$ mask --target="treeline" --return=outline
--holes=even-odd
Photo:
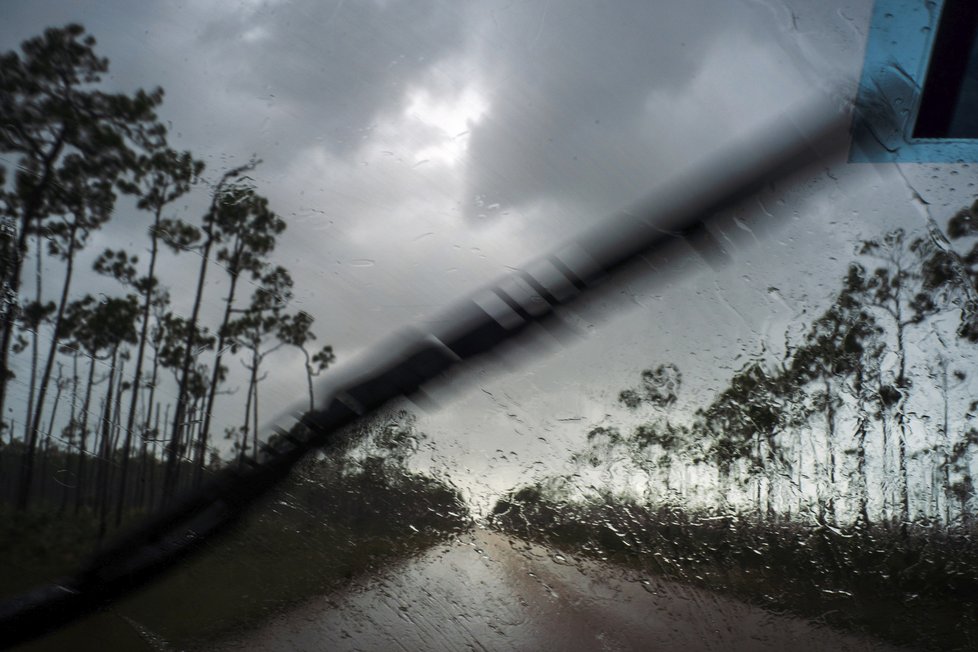
[[[524,487],[497,501],[489,523],[509,535],[560,549],[567,556],[580,556],[611,563],[647,577],[651,575],[727,594],[781,613],[785,611],[918,649],[939,650],[973,650],[978,644],[978,540],[973,529],[917,526],[904,535],[897,525],[887,523],[834,526],[797,520],[761,521],[728,508],[693,508],[676,505],[654,505],[606,492],[584,501],[568,501],[557,498],[553,488],[544,483]]]
[[[897,230],[859,244],[859,259],[851,263],[830,305],[814,318],[800,336],[786,337],[783,346],[764,345],[709,404],[692,413],[676,413],[683,373],[674,363],[643,371],[639,386],[621,391],[618,401],[641,417],[641,424],[629,431],[612,424],[593,428],[587,433],[587,446],[575,456],[582,474],[599,472],[618,481],[617,490],[638,493],[648,503],[672,503],[750,509],[761,518],[773,521],[799,515],[831,524],[926,520],[947,524],[972,524],[975,505],[975,459],[978,448],[977,404],[971,374],[978,334],[978,202],[950,218],[947,239],[936,227],[916,235]],[[972,246],[964,255],[954,251],[957,243]],[[564,481],[561,492],[573,493],[573,482]]]
[[[827,308],[778,346],[765,345],[706,406],[680,410],[683,375],[677,364],[665,363],[642,372],[638,385],[619,392],[619,402],[636,415],[637,426],[607,424],[590,429],[569,473],[517,488],[497,501],[489,522],[509,534],[640,571],[736,595],[751,602],[804,615],[925,649],[974,649],[978,641],[978,557],[975,486],[978,428],[973,370],[978,331],[978,202],[952,217],[945,236],[935,227],[915,236],[896,230],[862,244]]]
[[[117,524],[128,507],[147,506],[199,481],[209,467],[225,463],[213,443],[219,429],[239,459],[258,446],[259,388],[270,355],[285,345],[301,349],[311,405],[313,378],[335,360],[330,347],[314,348],[313,317],[290,309],[293,281],[287,269],[273,263],[271,256],[286,225],[256,190],[249,173],[259,164],[256,159],[208,179],[203,164],[190,152],[173,150],[156,112],[163,99],[162,89],[124,94],[106,92],[101,86],[109,61],[95,54],[95,40],[78,25],[50,29],[0,57],[0,154],[0,373],[0,467],[4,473],[0,498],[22,509],[42,501],[63,509],[94,509]],[[97,232],[114,220],[145,223],[145,240],[132,246],[88,252]],[[215,399],[226,390],[230,364],[240,361],[248,375],[240,416],[214,418]],[[180,291],[187,310],[174,307],[169,285],[177,281],[174,271],[196,266],[194,282]],[[202,192],[209,198],[197,220],[184,218],[184,206]],[[85,293],[94,273],[107,278],[119,293]],[[215,274],[222,279],[220,295],[211,295]],[[94,259],[91,270],[79,269],[80,261]],[[213,319],[204,303],[221,307]],[[49,268],[62,271],[53,280]],[[63,490],[52,491],[52,478]]]

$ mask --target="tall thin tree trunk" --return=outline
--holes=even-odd
[[[760,521],[763,513],[762,506],[762,493],[763,475],[756,468],[753,470],[755,477],[755,508],[758,521]],[[755,464],[762,464],[763,462],[761,438],[760,433],[756,431],[755,436]]]
[[[72,225],[67,236],[68,246],[65,256],[66,263],[65,278],[63,283],[61,296],[54,322],[51,345],[39,386],[35,411],[30,428],[30,440],[28,444],[23,467],[18,505],[19,509],[25,509],[29,498],[33,476],[33,462],[37,441],[41,426],[41,420],[45,397],[57,352],[58,342],[60,338],[64,313],[67,305],[73,270],[77,228],[77,219]]]
[[[305,364],[307,379],[309,403],[309,412],[313,411],[315,407],[314,402],[313,379],[314,371],[311,358],[304,346],[301,349],[305,357]]]
[[[7,288],[12,296],[19,300],[23,262],[28,249],[27,244],[28,233],[32,224],[38,220],[40,210],[43,203],[43,196],[51,184],[54,165],[64,147],[67,134],[67,127],[63,127],[46,155],[42,157],[40,171],[37,182],[24,204],[15,252],[16,259],[12,267]],[[0,426],[3,419],[9,375],[9,354],[16,322],[17,309],[11,309],[5,317],[0,334]]]
[[[907,536],[910,517],[909,492],[909,481],[906,444],[907,437],[906,400],[906,355],[904,337],[904,328],[900,320],[900,313],[897,312],[897,339],[899,366],[899,373],[897,382],[900,393],[896,413],[898,425],[898,461],[900,477],[901,532],[905,536]]]
[[[856,437],[857,479],[859,485],[857,494],[859,518],[864,525],[868,525],[870,521],[868,511],[868,481],[866,463],[866,453],[867,419],[863,414],[857,420]]]
[[[120,493],[116,511],[116,525],[121,522],[126,482],[127,484],[129,454],[132,444],[132,438],[140,389],[143,362],[148,333],[149,320],[153,294],[155,289],[155,269],[158,253],[158,240],[157,231],[161,220],[162,205],[155,208],[153,225],[150,230],[151,246],[147,285],[142,308],[142,320],[136,355],[136,365],[133,377],[132,395],[126,424],[125,437],[123,445],[123,460],[120,476]]]
[[[150,444],[147,440],[148,433],[151,432],[151,427],[154,406],[155,392],[158,381],[159,355],[159,349],[154,347],[153,365],[151,375],[151,383],[149,387],[149,394],[146,400],[147,405],[146,418],[143,427],[144,460],[148,453],[151,458],[152,466],[150,470],[156,466],[156,444],[155,440]],[[151,505],[153,504],[151,495],[147,500],[147,469],[144,469],[140,483],[141,491],[141,499],[137,501],[140,506]],[[161,435],[159,428],[159,405],[156,404],[156,420],[153,439],[158,439]]]
[[[71,462],[71,447],[74,442],[74,437],[77,427],[77,420],[78,378],[78,351],[74,350],[72,356],[72,396],[69,420],[69,440],[66,446],[65,468],[70,472]],[[67,510],[67,506],[69,497],[69,485],[66,481],[62,489],[62,501],[59,512],[63,513]],[[77,485],[77,474],[76,476],[76,487]]]
[[[35,326],[32,334],[31,353],[31,362],[28,397],[25,416],[24,442],[29,444],[30,436],[30,426],[33,414],[37,383],[37,373],[39,365],[39,339],[40,321]],[[36,287],[35,300],[39,309],[43,301],[42,284],[42,275],[43,263],[41,235],[41,229],[36,229],[35,240],[36,256],[35,283]]]
[[[98,470],[96,482],[96,492],[95,507],[99,517],[98,537],[100,541],[103,538],[107,529],[105,504],[107,500],[108,473],[111,456],[112,430],[112,419],[113,393],[115,381],[118,346],[112,352],[110,372],[106,393],[102,424],[102,431],[98,462]]]
[[[862,362],[856,364],[854,383],[855,391],[855,397],[857,404],[857,418],[855,434],[855,451],[857,463],[856,475],[858,486],[857,491],[858,513],[858,520],[864,525],[868,525],[870,521],[868,512],[869,488],[866,459],[866,442],[869,418],[864,401],[865,391],[865,380]]]
[[[836,487],[836,459],[834,442],[836,435],[836,417],[831,384],[828,378],[823,375],[824,390],[826,394],[826,447],[828,462],[828,493],[826,508],[829,521],[833,525],[836,521],[836,507],[835,503]]]
[[[110,486],[113,486],[113,481],[117,466],[122,463],[116,460],[115,456],[119,450],[119,441],[121,434],[121,423],[122,397],[125,391],[124,370],[125,364],[123,360],[119,365],[116,377],[115,402],[113,406],[111,428],[112,435],[108,471],[104,490],[106,499],[103,505],[104,518],[108,519],[108,514],[112,511]]]
[[[892,504],[890,484],[888,480],[889,476],[889,468],[891,464],[892,452],[890,451],[889,422],[886,413],[886,404],[880,399],[880,417],[882,453],[881,458],[881,476],[883,480],[880,484],[882,504],[882,512],[884,520],[892,522],[891,504]]]
[[[169,431],[169,420],[170,404],[167,403],[164,417],[164,421],[162,430],[159,429],[159,408],[157,408],[157,420],[155,425],[158,439],[164,433]],[[149,487],[150,492],[148,500],[148,504],[151,506],[156,504],[156,495],[157,485],[154,470]],[[161,464],[165,462],[164,457],[166,452],[160,448],[159,441],[154,441],[154,458],[158,456],[158,460]]]
[[[944,527],[949,527],[951,522],[951,509],[950,505],[952,496],[950,473],[950,458],[949,454],[950,446],[949,389],[947,360],[942,358],[942,385],[941,385],[943,401],[942,440],[942,451],[940,467],[943,471],[941,480],[942,485],[943,504],[944,508],[943,513]]]
[[[213,372],[202,417],[202,423],[198,440],[198,448],[196,456],[196,467],[194,475],[194,485],[199,486],[202,476],[203,468],[206,462],[205,458],[212,412],[219,382],[223,352],[226,343],[227,329],[230,322],[239,274],[234,268],[239,265],[239,255],[231,262],[230,283],[228,292],[225,302],[225,309],[221,325],[218,331],[218,339]]]
[[[175,487],[179,471],[179,448],[186,417],[188,398],[187,393],[192,361],[195,355],[197,325],[209,260],[209,256],[214,240],[209,227],[205,227],[207,238],[201,254],[201,264],[191,318],[188,325],[188,330],[181,370],[171,437],[167,457],[164,480],[163,500],[166,501]]]
[[[255,366],[250,367],[249,382],[247,392],[245,408],[244,421],[238,458],[239,465],[243,462],[248,445],[248,438],[250,433],[249,428],[251,412],[251,405],[253,398],[256,379],[255,372]],[[255,451],[251,456],[256,457]]]
[[[252,454],[255,459],[258,460],[259,432],[259,410],[258,412],[259,398],[258,387],[260,380],[257,376],[257,369],[261,359],[260,357],[256,356],[255,365],[255,373],[256,375],[253,392],[254,393],[252,405],[253,414],[252,423],[253,424],[252,433],[253,442],[252,449]]]
[[[58,366],[58,374],[55,381],[56,391],[51,411],[48,427],[45,434],[45,439],[42,451],[41,462],[41,481],[39,495],[39,501],[43,503],[47,481],[47,469],[53,430],[60,398],[64,388],[63,369],[63,365],[59,361]]]
[[[803,479],[804,475],[803,434],[804,429],[800,427],[797,430],[797,464],[798,468],[797,475],[798,504],[797,509],[799,516],[802,512],[804,503],[804,490]]]
[[[86,449],[88,422],[96,361],[96,357],[92,355],[90,361],[90,366],[85,396],[82,409],[82,420],[79,433],[79,457],[75,512],[77,513],[84,504],[87,490],[87,479],[86,475],[87,453]]]
[[[181,446],[181,462],[186,467],[188,472],[184,480],[185,486],[194,481],[193,472],[195,465],[195,455],[196,447],[195,443],[198,439],[202,420],[202,397],[196,397],[191,407],[191,416],[189,428],[186,433],[186,437]]]
[[[769,521],[775,521],[777,515],[775,507],[775,479],[776,475],[775,470],[776,466],[775,453],[774,436],[770,434],[767,438],[766,457],[765,463],[766,467],[766,480],[767,484],[766,493],[766,516]]]

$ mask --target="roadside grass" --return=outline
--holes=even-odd
[[[730,595],[776,612],[790,613],[916,649],[978,650],[978,528],[946,529],[925,523],[912,524],[905,535],[898,526],[887,524],[845,527],[785,520],[774,522],[759,520],[756,515],[684,510],[676,506],[648,507],[617,498],[585,504],[551,502],[530,487],[498,503],[491,522],[503,532],[584,557],[602,560],[637,572],[683,582]]]
[[[378,469],[333,476],[329,482],[302,477],[288,483],[250,514],[235,532],[209,544],[209,548],[149,587],[92,616],[21,649],[26,650],[118,650],[206,648],[207,642],[254,626],[300,602],[342,588],[354,578],[422,553],[470,526],[467,513],[457,493],[435,480],[402,470]],[[3,571],[0,575],[0,594],[7,596],[77,568],[94,543],[97,524],[90,514],[68,519],[52,513],[4,514],[0,545]]]

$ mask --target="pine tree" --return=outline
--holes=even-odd
[[[23,265],[27,255],[29,235],[47,219],[63,215],[65,200],[57,196],[62,183],[78,181],[79,174],[93,173],[97,176],[126,167],[132,160],[132,147],[153,142],[161,131],[153,113],[163,96],[159,88],[149,93],[140,90],[131,95],[106,93],[96,87],[108,69],[108,61],[94,54],[95,40],[78,24],[60,28],[52,28],[22,44],[20,54],[13,51],[0,55],[0,115],[4,115],[0,136],[0,150],[16,170],[13,191],[4,193],[2,205],[3,245],[12,255],[4,258],[2,273],[3,319],[0,328],[0,419],[4,415],[9,377],[9,356],[17,317]]]

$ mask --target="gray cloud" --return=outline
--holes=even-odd
[[[503,204],[522,204],[546,196],[591,209],[617,208],[638,196],[675,160],[688,157],[657,137],[686,126],[671,102],[650,107],[650,97],[655,93],[668,98],[679,98],[716,53],[714,45],[732,35],[757,33],[768,22],[754,23],[739,4],[698,1],[680,3],[620,2],[613,5],[578,2],[542,3],[493,12],[491,26],[479,33],[477,45],[492,107],[490,117],[473,128],[468,184],[470,192]],[[496,46],[496,40],[508,37],[505,47]],[[718,55],[736,58],[741,52]]]
[[[337,153],[348,154],[361,145],[365,129],[370,127],[377,114],[402,102],[405,91],[428,68],[460,46],[463,24],[462,5],[407,0],[327,3],[313,0],[284,3],[270,3],[249,11],[241,11],[207,20],[197,38],[198,46],[208,59],[234,64],[224,81],[232,90],[266,99],[271,104],[281,104],[294,118],[291,125],[278,131],[286,150],[315,142]]]

